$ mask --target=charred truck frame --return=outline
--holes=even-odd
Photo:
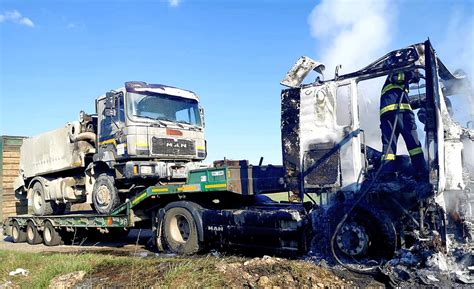
[[[358,264],[366,258],[389,259],[397,248],[408,247],[416,241],[427,240],[436,243],[436,238],[447,248],[448,216],[456,215],[456,220],[461,220],[465,236],[471,236],[465,225],[473,220],[472,207],[474,171],[469,171],[468,165],[473,153],[474,130],[462,127],[451,118],[447,105],[447,96],[465,93],[472,95],[472,89],[465,76],[453,75],[440,61],[429,41],[391,52],[361,70],[344,75],[338,75],[340,67],[336,68],[335,79],[324,81],[319,78],[313,83],[301,85],[302,81],[311,70],[321,73],[325,66],[306,57],[301,58],[282,81],[283,85],[293,87],[282,92],[282,136],[283,158],[289,189],[301,198],[314,192],[323,201],[312,213],[313,232],[317,237],[313,248],[323,248],[330,244],[331,252],[338,261]],[[408,156],[397,156],[398,168],[397,177],[391,180],[378,180],[382,153],[366,145],[359,118],[359,82],[414,68],[424,71],[425,79],[425,92],[410,96],[412,109],[422,108],[426,111],[424,151],[429,165],[429,183],[418,183],[410,179],[413,170]],[[463,146],[468,146],[468,151],[463,151]],[[468,88],[461,91],[460,87]]]
[[[115,228],[153,228],[155,246],[178,253],[191,254],[208,248],[242,248],[297,253],[324,251],[330,252],[343,264],[376,259],[382,262],[392,256],[397,249],[421,240],[438,240],[447,247],[447,214],[455,213],[467,222],[473,216],[468,209],[472,204],[472,178],[459,178],[459,172],[465,173],[462,151],[464,140],[472,144],[473,132],[458,125],[450,118],[444,99],[455,83],[467,81],[450,73],[435,54],[430,41],[389,53],[365,68],[353,73],[335,76],[332,80],[301,84],[304,78],[313,70],[321,73],[324,66],[306,57],[301,58],[281,83],[292,88],[283,90],[281,94],[281,121],[283,166],[253,166],[244,161],[217,161],[213,167],[190,170],[185,184],[163,184],[150,186],[126,201],[109,215],[16,216],[8,218],[5,223],[5,231],[16,242],[38,243],[43,239],[46,244],[58,244],[67,233],[80,229],[109,231]],[[420,186],[400,173],[398,179],[381,181],[377,177],[381,153],[365,145],[364,133],[360,126],[358,110],[358,83],[404,69],[416,67],[425,72],[426,92],[416,99],[418,107],[423,106],[427,112],[425,150],[430,168],[430,183]],[[288,191],[297,195],[300,202],[274,202],[262,194]],[[410,168],[409,158],[400,156],[400,167],[404,171]],[[447,194],[459,196],[456,202],[448,202]],[[342,110],[344,117],[341,123],[337,113]],[[307,196],[312,202],[303,202]]]

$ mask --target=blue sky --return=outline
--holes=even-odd
[[[193,90],[199,95],[206,112],[206,133],[208,141],[209,161],[225,157],[250,159],[254,163],[263,155],[266,163],[281,164],[280,131],[280,80],[295,61],[303,54],[318,60],[326,58],[323,52],[334,45],[332,36],[351,32],[351,22],[335,26],[330,36],[317,36],[312,31],[312,25],[323,25],[309,16],[314,9],[327,1],[218,1],[173,0],[169,1],[0,1],[0,134],[29,136],[62,126],[69,121],[76,120],[81,109],[93,113],[95,97],[120,86],[127,80],[141,80],[151,83],[160,83]],[[440,55],[447,63],[470,70],[474,67],[472,53],[474,1],[389,1],[375,14],[387,12],[387,30],[373,42],[384,42],[383,48],[394,49],[431,38]],[[370,46],[374,43],[353,43],[347,44],[347,50],[351,52],[351,46]],[[364,8],[364,1],[350,1],[350,5]],[[373,61],[382,55],[364,55]]]

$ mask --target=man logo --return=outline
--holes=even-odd
[[[166,147],[177,148],[187,148],[187,144],[186,143],[182,143],[174,142],[176,143],[167,142],[166,145]]]
[[[221,231],[221,233],[224,229],[223,226],[209,226],[206,228],[210,231]]]

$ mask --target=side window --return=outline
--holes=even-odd
[[[118,97],[117,106],[117,110],[116,121],[119,122],[125,122],[125,114],[124,101],[124,97],[122,96],[123,97]]]
[[[338,86],[336,93],[336,120],[338,125],[343,126],[351,125],[351,108],[350,110],[351,102],[351,86],[349,85]]]
[[[101,141],[106,139],[110,136],[111,132],[111,120],[112,120],[110,116],[106,116],[105,110],[106,112],[105,104],[105,100],[104,100],[101,102],[102,110],[100,118],[101,119],[100,128],[100,135],[99,140],[101,140]]]
[[[119,97],[116,99],[115,116],[106,116],[105,111],[105,106],[103,103],[102,106],[103,108],[101,118],[102,120],[100,126],[101,127],[100,134],[100,139],[103,140],[108,139],[112,135],[118,130],[118,126],[125,121],[124,101],[123,97]]]

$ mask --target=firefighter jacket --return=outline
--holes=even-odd
[[[418,82],[419,78],[417,74],[413,71],[401,71],[399,72],[390,74],[387,78],[381,92],[380,107],[380,116],[398,110],[399,97],[403,97],[400,104],[400,111],[412,111],[408,98],[409,86],[410,83]]]

